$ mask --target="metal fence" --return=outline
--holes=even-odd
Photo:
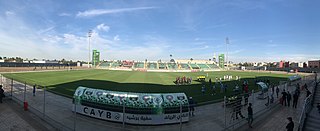
[[[303,130],[306,118],[308,113],[311,111],[314,97],[316,89],[317,89],[317,86],[320,81],[319,82],[320,77],[316,76],[318,75],[316,74],[314,75],[315,79],[313,83],[314,86],[313,87],[311,91],[311,95],[310,95],[306,98],[305,98],[302,111],[300,115],[299,120],[298,130],[301,131]]]
[[[53,127],[58,130],[75,130],[65,125],[67,123],[63,123],[59,120],[52,116],[55,114],[52,111],[52,107],[59,107],[59,106],[64,103],[57,103],[51,102],[55,100],[54,99],[50,99],[50,95],[47,94],[46,87],[45,87],[37,85],[35,91],[33,91],[33,87],[31,87],[25,82],[23,83],[4,77],[1,75],[0,81],[5,91],[5,95],[16,102],[23,107],[24,107],[24,110],[27,110],[38,116],[41,119],[45,121]],[[49,101],[45,101],[49,99],[51,100]],[[66,110],[71,110],[69,109],[63,109]]]
[[[246,117],[247,117],[247,103],[252,103],[253,113],[254,119],[260,116],[274,108],[280,103],[281,94],[282,90],[289,91],[291,95],[295,91],[297,82],[298,83],[303,83],[307,84],[308,87],[313,87],[314,83],[314,79],[315,75],[311,75],[307,76],[304,76],[300,81],[290,82],[279,82],[279,85],[275,86],[274,89],[274,93],[272,89],[273,88],[269,88],[267,92],[263,93],[262,92],[261,90],[257,90],[256,93],[253,89],[252,92],[246,94],[246,93],[238,95],[242,99],[238,99],[229,105],[233,105],[228,107],[228,102],[230,101],[227,99],[233,96],[225,97],[224,103],[225,126],[225,130],[233,130],[238,128],[248,123],[247,119],[243,119],[239,117],[242,115]],[[277,98],[276,92],[276,88],[278,87],[279,89],[279,95]],[[258,98],[258,96],[260,96],[263,95],[265,99]],[[246,100],[245,96],[250,96],[247,98],[249,102],[246,102]]]

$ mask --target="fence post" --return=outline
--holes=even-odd
[[[224,96],[224,115],[225,123],[224,121],[225,125],[225,131],[227,129],[227,125],[226,114],[226,96]]]
[[[74,131],[76,131],[76,115],[77,107],[76,109],[77,104],[77,100],[79,99],[75,98],[74,99]]]
[[[180,100],[180,131],[182,131],[182,104]]]
[[[24,102],[26,102],[26,81],[24,84]]]
[[[46,93],[45,95],[46,90],[46,86],[44,86],[43,89],[44,94],[44,98],[43,101],[44,99],[43,110],[43,118],[45,118],[45,111],[46,99],[45,100],[46,97]]]
[[[252,90],[252,105],[254,105],[254,90]]]
[[[124,129],[125,127],[125,102],[123,100],[123,120],[122,125]]]
[[[13,77],[11,80],[11,98],[13,95]]]

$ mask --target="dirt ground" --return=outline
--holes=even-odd
[[[31,71],[39,71],[54,70],[68,70],[68,67],[59,67],[61,68],[57,67],[0,67],[0,72],[4,72],[2,73],[9,72],[16,72]],[[69,68],[73,70],[76,69],[88,69],[85,67],[81,67],[73,66]]]

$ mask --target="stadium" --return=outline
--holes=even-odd
[[[0,131],[106,131],[217,131],[280,131],[284,130],[295,131],[314,131],[320,129],[320,76],[319,44],[320,38],[316,37],[319,32],[315,27],[319,27],[320,19],[317,5],[318,1],[312,0],[307,2],[278,0],[265,1],[243,0],[220,1],[216,0],[205,0],[159,1],[155,0],[139,1],[121,1],[117,0],[99,1],[75,1],[31,0],[25,1],[12,0],[0,2]]]
[[[3,75],[21,82],[26,82],[32,85],[36,84],[40,86],[46,86],[51,91],[58,94],[72,98],[77,87],[82,86],[117,91],[121,91],[145,93],[176,93],[181,92],[186,93],[188,97],[192,97],[200,104],[209,102],[222,100],[224,95],[232,95],[234,88],[242,85],[244,81],[248,81],[249,83],[250,90],[259,90],[258,85],[255,84],[255,81],[265,81],[270,80],[270,83],[278,84],[281,81],[287,81],[288,77],[295,74],[280,73],[260,72],[234,71],[227,71],[221,68],[217,65],[213,63],[210,64],[206,63],[199,64],[188,62],[190,63],[173,63],[175,62],[165,63],[150,62],[146,63],[144,62],[122,61],[114,61],[112,62],[108,61],[99,63],[94,69],[90,69],[59,71],[21,73],[5,74]],[[216,92],[220,92],[220,81],[228,87],[226,93],[218,93],[213,95],[212,87],[209,86],[209,78],[212,82],[211,84],[217,86],[215,90]],[[176,84],[175,82],[178,77],[190,77],[192,82],[185,84]],[[205,75],[205,81],[199,81],[197,77]],[[205,94],[201,92],[203,84],[206,88]],[[232,78],[228,79],[222,78],[230,75]],[[235,76],[239,77],[237,80]]]

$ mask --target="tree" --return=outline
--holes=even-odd
[[[190,61],[193,61],[193,58],[191,58]]]
[[[23,59],[19,57],[16,57],[15,59],[17,63],[23,63]]]

